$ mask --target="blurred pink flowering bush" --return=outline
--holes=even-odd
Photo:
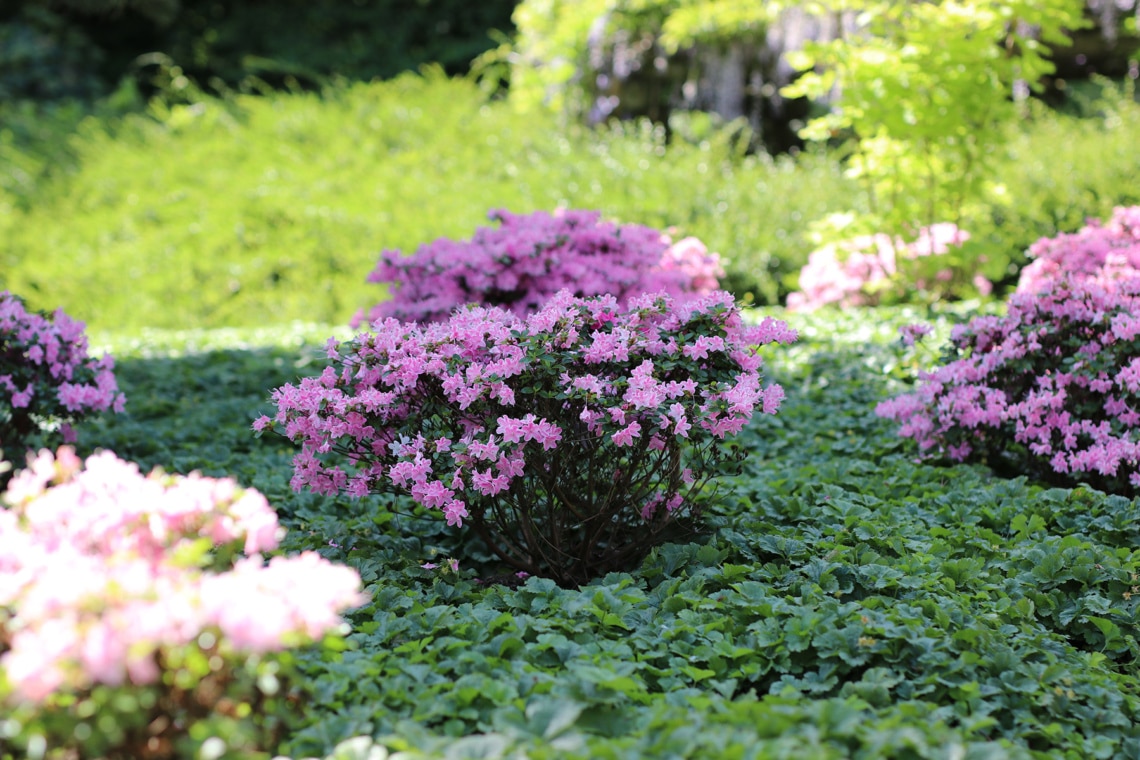
[[[992,283],[967,268],[967,262],[956,262],[947,255],[968,240],[970,235],[951,223],[939,223],[919,229],[916,239],[908,243],[883,233],[862,236],[824,246],[812,252],[799,277],[800,291],[789,294],[787,305],[792,311],[809,311],[831,304],[842,307],[867,306],[906,300],[916,290],[929,292],[933,298],[960,296],[970,287],[985,295],[992,291]]]
[[[921,323],[914,323],[905,325],[899,327],[900,340],[905,347],[911,347],[922,341],[925,337],[931,333],[933,329],[929,324]]]
[[[761,388],[759,345],[795,340],[795,332],[771,317],[754,328],[744,325],[730,295],[721,292],[678,304],[665,294],[636,296],[624,311],[612,295],[580,300],[564,289],[526,320],[501,309],[473,307],[457,311],[448,322],[419,326],[388,318],[346,344],[330,341],[329,356],[335,364],[320,375],[275,390],[276,418],[261,417],[253,427],[276,430],[302,446],[294,460],[293,486],[325,493],[405,492],[426,508],[439,510],[452,526],[468,524],[513,569],[577,584],[613,570],[630,568],[657,542],[698,515],[693,496],[736,455],[726,441],[743,428],[755,411],[775,413],[784,394],[778,384]]]
[[[368,281],[393,283],[392,298],[353,318],[353,327],[387,317],[420,322],[443,321],[459,305],[501,306],[523,317],[533,312],[558,291],[566,288],[579,297],[611,294],[624,304],[631,296],[662,291],[678,299],[706,294],[718,288],[718,278],[724,276],[717,254],[710,254],[698,239],[690,237],[671,245],[668,237],[649,227],[601,221],[599,211],[565,210],[518,215],[500,210],[488,215],[501,226],[479,228],[468,242],[443,238],[421,247],[409,257],[396,250],[385,251]]]
[[[52,315],[27,310],[22,300],[7,291],[0,291],[0,447],[8,451],[9,456],[22,455],[33,434],[57,426],[64,441],[69,442],[75,438],[70,425],[86,414],[107,410],[122,411],[125,397],[119,392],[113,372],[113,360],[109,355],[97,360],[88,356],[84,323],[73,320],[60,309]]]
[[[44,450],[12,479],[4,498],[10,509],[0,510],[0,702],[20,727],[13,737],[11,722],[5,728],[8,742],[34,741],[37,734],[69,757],[197,757],[196,742],[220,737],[230,752],[269,748],[276,727],[271,702],[288,697],[278,676],[285,659],[273,653],[322,638],[340,627],[339,611],[362,602],[357,572],[330,563],[313,553],[262,560],[258,553],[276,548],[281,532],[275,514],[259,492],[239,489],[233,481],[192,476],[142,475],[136,466],[103,452],[82,461],[66,446],[55,456]]]
[[[1104,490],[1133,495],[1140,493],[1140,278],[1131,278],[1110,291],[1093,281],[1050,280],[1039,293],[1018,293],[1011,298],[1006,316],[982,316],[954,329],[943,366],[920,375],[917,390],[879,404],[876,413],[901,424],[900,435],[915,439],[923,452],[945,456],[955,461],[981,460],[1001,469],[1031,473],[1052,481],[1070,483],[1083,481]]]
[[[1098,220],[1090,220],[1087,225],[1074,234],[1063,233],[1053,238],[1042,238],[1031,246],[1028,253],[1035,260],[1021,269],[1017,292],[1038,292],[1063,276],[1072,279],[1091,279],[1108,288],[1114,287],[1114,283],[1140,275],[1140,206],[1116,207],[1109,222],[1103,224]]]

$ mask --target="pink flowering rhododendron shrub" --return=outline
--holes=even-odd
[[[90,358],[83,323],[73,320],[60,309],[51,315],[27,310],[22,300],[7,291],[0,291],[0,449],[5,449],[10,457],[21,456],[32,434],[56,429],[66,442],[74,437],[71,425],[87,414],[109,410],[122,411],[125,397],[118,390],[113,371],[113,359],[108,355],[100,359]]]
[[[929,291],[933,297],[961,296],[969,287],[985,295],[992,291],[992,284],[982,276],[966,270],[965,262],[956,262],[947,256],[969,239],[969,234],[950,223],[939,223],[920,229],[915,239],[909,242],[883,233],[862,236],[824,246],[811,253],[808,262],[801,271],[799,281],[801,290],[789,295],[787,305],[793,311],[810,311],[829,304],[844,307],[876,305],[880,303],[906,300],[916,290]]]
[[[194,748],[208,737],[221,737],[227,754],[267,749],[275,740],[274,702],[288,698],[282,670],[286,649],[324,638],[342,625],[339,611],[362,602],[357,572],[328,562],[314,553],[263,560],[259,553],[276,548],[281,532],[275,514],[258,491],[240,489],[233,481],[192,476],[142,475],[136,466],[105,452],[82,461],[65,446],[54,456],[45,449],[13,478],[3,499],[9,509],[0,510],[0,706],[11,717],[2,734],[10,742],[43,742],[66,757],[166,758],[199,756]]]
[[[396,250],[385,251],[368,281],[392,284],[392,298],[355,317],[353,326],[390,317],[408,321],[443,321],[458,307],[468,304],[501,306],[521,316],[533,312],[558,291],[566,288],[578,297],[612,294],[624,304],[629,298],[647,292],[664,291],[679,300],[715,291],[723,274],[717,254],[710,254],[700,240],[690,237],[673,244],[663,233],[645,226],[602,221],[597,211],[563,210],[552,214],[541,211],[523,215],[496,210],[489,215],[500,227],[480,227],[470,240],[457,241],[443,238],[421,247],[409,257]]]
[[[944,365],[920,375],[916,390],[880,404],[876,413],[901,424],[900,435],[916,440],[921,451],[959,461],[980,459],[1000,469],[1035,474],[1051,481],[1067,483],[1085,482],[1101,489],[1131,495],[1140,494],[1140,278],[1119,281],[1112,291],[1092,281],[1052,280],[1041,292],[1014,294],[1006,316],[982,316],[954,329]]]
[[[1062,276],[1071,279],[1091,279],[1110,289],[1119,281],[1140,276],[1140,206],[1116,207],[1108,222],[1102,224],[1099,220],[1090,220],[1087,225],[1074,234],[1063,233],[1053,238],[1043,238],[1032,245],[1027,253],[1035,260],[1021,270],[1017,292],[1038,292]]]
[[[662,294],[640,296],[623,310],[612,295],[582,300],[564,290],[525,320],[502,309],[471,307],[456,312],[449,321],[421,326],[388,318],[346,344],[329,343],[333,364],[321,374],[275,390],[276,418],[259,418],[254,429],[275,429],[302,446],[294,461],[293,487],[328,493],[404,492],[454,525],[470,527],[513,569],[574,584],[637,563],[654,544],[697,518],[699,489],[737,456],[727,443],[757,413],[775,413],[784,394],[778,385],[761,386],[759,345],[795,340],[795,333],[777,319],[746,327],[730,295],[720,292],[681,304]]]

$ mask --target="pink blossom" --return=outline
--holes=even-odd
[[[681,438],[688,438],[688,434],[692,427],[686,416],[682,415],[675,419],[674,423],[674,433]]]
[[[696,238],[686,238],[674,244],[658,231],[639,225],[620,225],[602,220],[597,211],[563,210],[551,214],[543,212],[521,215],[494,210],[489,218],[500,223],[499,228],[480,227],[470,240],[439,239],[421,247],[411,257],[392,250],[383,252],[368,281],[391,283],[392,298],[353,318],[353,327],[394,317],[411,322],[445,321],[462,304],[500,305],[519,315],[531,314],[563,288],[582,298],[613,293],[622,304],[644,292],[665,292],[677,300],[697,296],[716,289],[719,278],[725,276],[716,253],[710,253]]]
[[[516,443],[525,439],[530,426],[534,423],[535,418],[533,414],[529,414],[525,417],[520,419],[513,418],[507,415],[503,415],[498,418],[496,432],[503,437],[504,443]]]
[[[900,423],[899,434],[916,440],[921,451],[945,455],[957,461],[1003,455],[1015,442],[1026,448],[1026,469],[1041,468],[1078,479],[1085,478],[1103,488],[1125,489],[1140,465],[1138,446],[1140,415],[1131,402],[1140,383],[1140,360],[1135,359],[1137,337],[1123,328],[1140,308],[1140,280],[1121,280],[1109,288],[1091,277],[1060,277],[1041,284],[1041,290],[1014,294],[1004,317],[979,317],[951,332],[951,347],[956,358],[920,377],[916,391],[880,404],[875,412]]]
[[[1022,269],[1017,288],[1018,293],[1038,293],[1059,279],[1086,280],[1113,291],[1120,283],[1140,276],[1140,206],[1116,207],[1106,223],[1093,219],[1074,234],[1062,233],[1052,238],[1042,238],[1033,244],[1028,252],[1033,261]]]
[[[898,327],[903,344],[907,346],[913,346],[924,337],[932,332],[933,328],[927,324],[917,323]]]
[[[519,454],[514,457],[500,456],[496,464],[497,471],[503,476],[509,479],[522,476],[525,468],[525,458]]]
[[[469,516],[468,511],[464,502],[460,500],[451,500],[444,508],[444,512],[448,526],[461,526],[463,519]]]
[[[34,387],[31,383],[24,390],[11,394],[10,403],[13,409],[27,408],[30,404],[34,393]],[[67,396],[66,390],[63,395]]]
[[[250,553],[274,548],[281,534],[275,516],[261,495],[229,481],[192,476],[141,475],[137,467],[105,451],[82,462],[65,447],[56,456],[42,451],[13,482],[5,497],[12,510],[0,512],[0,605],[9,611],[10,648],[0,658],[18,700],[41,702],[57,691],[88,691],[94,684],[153,683],[161,677],[156,654],[170,647],[194,646],[203,631],[219,631],[226,642],[223,652],[231,659],[244,653],[270,651],[317,638],[340,627],[339,611],[362,602],[359,576],[352,569],[335,566],[314,553],[272,559],[267,565],[256,555],[238,561],[230,571],[205,572],[197,551],[187,551],[203,538],[244,546]]]
[[[1140,394],[1140,357],[1135,357],[1130,360],[1128,364],[1119,371],[1116,377],[1116,382],[1121,389],[1126,390],[1134,394]]]
[[[496,460],[499,456],[499,450],[493,435],[486,442],[472,441],[468,446],[468,453],[477,459],[482,460]]]
[[[743,427],[747,420],[741,416],[728,416],[707,420],[703,425],[715,436],[722,439],[729,435],[737,434]]]
[[[663,500],[662,496],[659,494],[654,494],[642,507],[640,511],[640,515],[642,519],[648,521],[652,519],[656,513]]]
[[[882,233],[825,245],[809,254],[808,263],[802,268],[799,279],[800,291],[790,294],[786,302],[791,311],[809,311],[831,304],[843,307],[873,305],[899,272],[899,261],[912,261],[918,258],[949,253],[950,246],[959,246],[969,239],[969,234],[950,223],[938,223],[918,230],[916,238],[909,242]],[[975,274],[973,280],[989,287],[989,282]],[[904,287],[911,288],[921,283],[904,283]],[[954,270],[944,270],[944,275],[954,276]]]
[[[265,427],[280,430],[298,444],[292,486],[327,493],[396,490],[432,509],[440,509],[449,524],[460,528],[472,513],[480,516],[480,528],[493,532],[496,514],[524,515],[535,508],[591,510],[612,502],[640,511],[650,491],[661,491],[664,505],[682,490],[710,479],[724,442],[761,413],[775,413],[783,394],[777,386],[760,385],[761,346],[795,341],[796,333],[778,320],[768,318],[758,325],[746,325],[730,294],[714,292],[680,302],[657,292],[632,297],[624,310],[613,296],[583,299],[564,289],[524,319],[502,309],[471,306],[457,310],[445,321],[420,325],[388,319],[373,322],[370,331],[340,345],[333,372],[274,390],[277,412]],[[580,494],[582,484],[590,482],[607,484],[605,494]],[[681,460],[689,465],[679,483],[671,463]],[[542,541],[542,518],[537,515],[533,540]],[[654,520],[675,518],[662,508]],[[691,509],[683,494],[677,510]]]
[[[619,446],[625,446],[631,444],[634,438],[639,436],[641,431],[641,427],[639,423],[635,421],[630,423],[626,426],[611,436],[615,444]]]
[[[493,496],[508,489],[510,478],[501,474],[495,475],[489,469],[484,471],[474,470],[471,477],[474,487],[482,494],[488,496]]]
[[[411,494],[418,502],[429,508],[441,508],[450,503],[455,495],[454,491],[448,488],[440,480],[431,480],[412,484]]]
[[[568,375],[564,375],[564,382],[568,382],[576,389],[599,394],[604,392],[604,387],[601,381],[596,375],[591,374],[587,374],[582,376],[576,377],[571,380]]]
[[[529,435],[530,439],[540,444],[544,450],[550,450],[555,448],[561,439],[562,430],[558,426],[545,420],[540,420],[532,429]]]

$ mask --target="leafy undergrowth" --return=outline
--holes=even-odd
[[[750,453],[746,473],[709,494],[707,534],[695,543],[660,546],[634,573],[614,574],[578,589],[561,589],[547,579],[502,577],[485,548],[400,504],[374,497],[354,502],[291,492],[290,448],[283,440],[253,438],[248,424],[268,407],[267,390],[321,368],[322,328],[223,333],[150,334],[143,340],[112,339],[128,412],[84,428],[81,446],[112,448],[122,457],[178,471],[230,474],[266,493],[289,528],[288,551],[311,548],[360,570],[373,601],[353,614],[345,651],[311,650],[300,657],[310,694],[281,753],[296,757],[327,754],[349,736],[377,737],[341,747],[340,757],[382,757],[379,746],[411,757],[768,758],[905,758],[1140,757],[1140,503],[1086,489],[1047,489],[1023,479],[1002,480],[981,467],[918,465],[909,444],[873,413],[875,402],[902,388],[914,357],[894,346],[898,325],[933,316],[943,339],[956,315],[880,310],[792,317],[802,341],[771,356],[767,372],[789,395],[778,416],[756,420],[739,439]],[[459,573],[424,570],[421,563],[458,558]]]

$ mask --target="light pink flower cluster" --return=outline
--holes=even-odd
[[[900,338],[904,346],[910,347],[915,345],[920,342],[933,331],[932,325],[922,323],[914,323],[899,327]]]
[[[61,423],[64,440],[74,439],[71,424],[84,414],[107,410],[122,411],[125,401],[123,394],[119,392],[113,372],[113,359],[108,355],[98,359],[89,358],[84,324],[69,317],[60,309],[50,316],[26,309],[22,300],[7,291],[0,291],[0,447],[6,446],[13,452],[24,444],[27,436],[49,422]]]
[[[915,240],[910,242],[882,233],[857,237],[850,240],[824,246],[810,253],[808,262],[801,270],[799,281],[801,291],[789,294],[787,306],[792,311],[809,311],[831,304],[843,307],[875,305],[887,294],[897,299],[904,295],[899,290],[926,289],[937,282],[950,283],[957,275],[953,267],[947,265],[935,272],[932,283],[919,276],[902,282],[899,277],[906,264],[922,258],[946,254],[969,239],[969,234],[951,223],[939,223],[920,229]],[[973,275],[972,284],[980,292],[987,294],[992,291],[992,284],[980,275]]]
[[[1074,234],[1063,233],[1053,238],[1042,238],[1031,246],[1028,253],[1034,260],[1021,270],[1017,292],[1039,292],[1056,280],[1063,277],[1094,280],[1106,288],[1112,288],[1116,282],[1140,276],[1140,206],[1116,207],[1109,222],[1103,224],[1098,220],[1089,220],[1087,225]]]
[[[0,513],[0,662],[18,700],[39,704],[54,692],[84,690],[95,684],[152,684],[160,678],[160,652],[195,644],[205,631],[217,640],[220,655],[273,651],[315,639],[340,626],[339,610],[361,603],[359,576],[351,569],[333,565],[314,553],[263,562],[257,553],[276,548],[281,531],[274,513],[259,492],[239,489],[233,481],[191,476],[142,475],[136,466],[103,452],[82,462],[66,446],[55,455],[43,450],[13,479],[4,498],[11,508]],[[202,569],[217,545],[237,545],[250,554],[229,570],[210,574]]]
[[[879,404],[877,414],[902,424],[898,434],[917,440],[920,450],[959,461],[974,458],[1070,482],[1083,480],[1106,490],[1135,494],[1140,487],[1140,278],[1118,281],[1111,291],[1090,280],[1061,280],[1048,281],[1038,293],[1016,293],[1011,299],[1006,317],[982,316],[954,329],[950,346],[958,357],[931,372],[921,374],[917,390]]]
[[[276,429],[302,447],[294,459],[293,487],[358,496],[393,489],[407,493],[426,508],[439,510],[453,526],[473,518],[477,526],[507,502],[587,516],[614,503],[647,520],[677,511],[690,484],[706,477],[718,443],[741,430],[756,410],[775,414],[784,393],[777,384],[761,388],[757,346],[795,340],[795,332],[771,317],[754,328],[744,325],[730,295],[722,292],[676,304],[665,294],[637,296],[624,311],[612,295],[582,300],[563,290],[525,320],[503,310],[471,307],[456,312],[449,321],[422,326],[387,319],[345,345],[330,341],[329,356],[338,366],[273,392],[277,417],[258,419],[255,430]],[[682,467],[682,452],[701,452]],[[538,568],[520,561],[519,569],[534,573]]]
[[[565,210],[518,215],[500,210],[489,214],[501,226],[479,228],[470,240],[459,241],[443,238],[421,247],[409,257],[396,250],[385,251],[368,281],[393,284],[392,298],[353,318],[353,326],[388,318],[424,322],[445,320],[458,307],[468,304],[503,307],[523,317],[534,311],[558,291],[566,288],[579,297],[612,294],[623,303],[640,293],[664,291],[678,300],[706,294],[718,288],[718,278],[725,276],[716,253],[710,254],[700,241],[690,236],[671,246],[668,236],[642,225],[621,225],[601,220],[599,211]]]

